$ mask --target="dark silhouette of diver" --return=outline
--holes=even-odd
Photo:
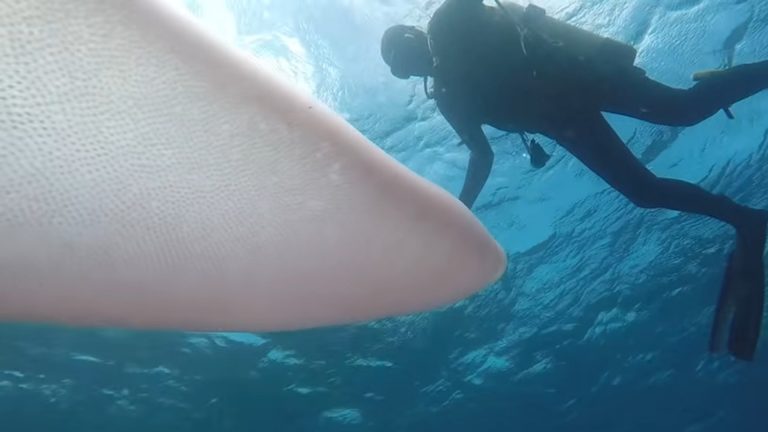
[[[494,154],[481,128],[481,124],[522,135],[535,167],[542,166],[548,157],[534,141],[528,142],[525,133],[537,133],[554,140],[635,205],[647,209],[662,208],[708,216],[730,224],[736,231],[736,245],[729,257],[710,339],[710,351],[719,352],[726,348],[736,359],[753,360],[762,325],[764,297],[764,267],[763,260],[768,212],[739,205],[727,197],[711,193],[689,182],[655,176],[634,156],[603,116],[603,112],[615,113],[658,124],[676,126],[692,126],[723,110],[730,118],[730,105],[768,88],[768,61],[694,74],[697,83],[689,89],[673,89],[647,77],[645,71],[634,65],[636,51],[629,45],[593,34],[547,16],[543,9],[509,3],[487,6],[480,0],[446,0],[431,17],[426,33],[415,26],[395,25],[386,30],[381,41],[381,56],[397,78],[423,77],[425,90],[471,153],[466,178],[459,198],[470,209],[489,176]],[[432,94],[427,87],[428,76],[433,78]]]

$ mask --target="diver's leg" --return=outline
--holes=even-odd
[[[679,180],[657,177],[644,166],[631,152],[600,113],[583,113],[564,120],[558,133],[548,134],[605,181],[637,206],[645,208],[663,208],[708,216],[718,219],[731,225],[738,230],[749,228],[757,211],[753,209],[737,204],[726,196],[713,194],[691,183]]]
[[[731,225],[737,230],[737,246],[729,263],[727,279],[724,284],[712,337],[711,349],[716,352],[720,349],[722,335],[727,335],[727,328],[731,326],[729,349],[737,358],[750,359],[754,356],[762,318],[764,287],[763,252],[765,244],[767,212],[740,205],[725,196],[712,194],[696,185],[684,181],[657,177],[644,166],[630,151],[600,113],[580,113],[561,120],[557,131],[548,134],[611,186],[636,205],[645,208],[663,208],[713,217]]]
[[[722,109],[768,88],[768,61],[741,65],[713,73],[688,89],[672,88],[646,77],[634,78],[627,80],[618,80],[607,92],[605,101],[600,108],[604,111],[629,116],[653,123],[675,126],[688,126],[696,124],[708,118]]]

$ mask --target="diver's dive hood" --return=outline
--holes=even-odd
[[[384,33],[381,40],[381,55],[383,60],[390,68],[391,73],[396,77],[402,79],[407,79],[418,74],[419,70],[425,62],[425,58],[430,58],[428,40],[426,33],[418,28],[413,26],[401,25],[395,25],[388,28]]]

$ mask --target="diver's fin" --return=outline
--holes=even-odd
[[[715,312],[714,321],[712,327],[710,336],[709,349],[711,353],[720,353],[724,351],[728,334],[729,325],[734,316],[736,303],[735,299],[736,295],[734,288],[734,280],[735,273],[733,269],[735,261],[735,252],[731,252],[728,258],[727,263]]]
[[[762,213],[753,230],[740,232],[736,247],[729,257],[717,306],[710,338],[710,352],[717,353],[727,350],[734,358],[745,361],[750,361],[754,359],[761,331],[764,306],[765,291],[763,255],[766,241],[766,213]]]
[[[741,360],[750,361],[754,359],[761,330],[764,306],[765,290],[764,280],[765,274],[763,260],[763,255],[765,244],[765,226],[758,230],[756,238],[741,242],[743,264],[741,266],[742,277],[740,278],[741,286],[735,307],[735,312],[728,343],[728,351],[736,358]]]
[[[759,281],[755,279],[756,285],[758,282],[760,286],[751,287],[750,292],[742,298],[736,308],[728,342],[728,351],[737,359],[748,361],[753,361],[761,331],[762,324],[764,297],[764,288],[761,277]]]

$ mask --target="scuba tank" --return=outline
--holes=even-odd
[[[543,8],[531,4],[525,7],[519,4],[495,0],[497,5],[515,22],[521,34],[521,41],[525,54],[531,58],[536,71],[546,72],[550,71],[562,75],[565,67],[569,74],[578,74],[588,81],[609,79],[616,74],[636,73],[642,70],[634,66],[637,55],[636,49],[630,45],[580,28],[547,15]]]
[[[572,86],[588,83],[590,88],[602,87],[618,74],[644,74],[643,70],[634,66],[637,55],[636,49],[628,44],[593,33],[547,15],[545,9],[531,4],[525,7],[515,3],[503,3],[499,0],[494,0],[499,8],[514,22],[520,35],[520,41],[524,55],[530,60],[534,75],[543,74],[557,79],[560,83],[567,82]],[[532,168],[542,168],[551,158],[536,140],[527,138],[526,134],[520,133],[522,142],[529,155]]]

